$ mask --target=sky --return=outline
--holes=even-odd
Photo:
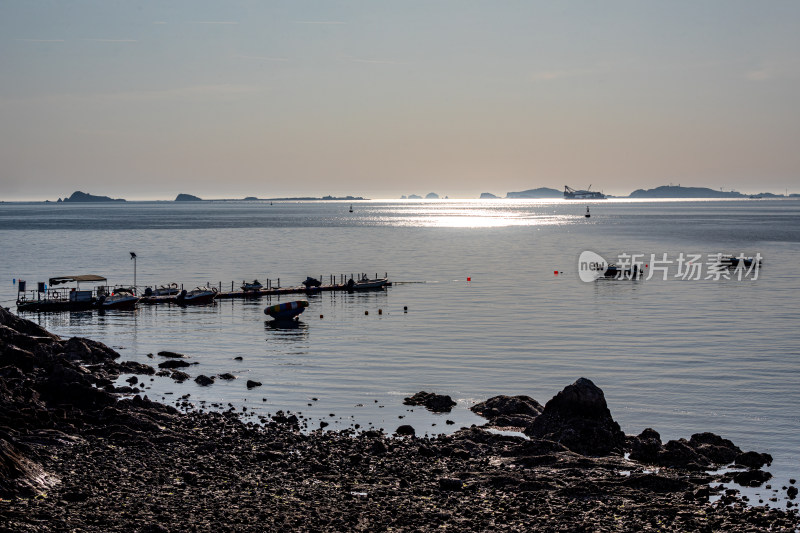
[[[567,185],[620,195],[669,183],[745,192],[800,192],[800,1],[709,0],[576,2],[437,0],[371,1],[117,0],[0,0],[0,200],[54,200],[77,191],[130,199],[173,199],[179,192],[214,198],[355,195],[381,199],[432,192],[457,198]]]

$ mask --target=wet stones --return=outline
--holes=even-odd
[[[170,358],[176,358],[178,359],[185,358],[187,357],[183,354],[175,352],[167,351],[159,351],[158,354],[160,356]]]
[[[159,363],[158,367],[162,369],[170,369],[183,368],[191,366],[191,364],[185,361],[181,360],[169,360]]]
[[[469,409],[488,420],[492,425],[502,427],[509,427],[526,428],[530,426],[535,418],[542,412],[543,407],[533,398],[523,395],[513,396],[499,395],[474,405]]]
[[[766,453],[760,453],[753,451],[748,451],[738,455],[735,460],[735,464],[741,466],[745,466],[752,469],[758,469],[766,465],[771,465],[773,459],[771,455]]]
[[[201,375],[197,376],[194,381],[198,384],[202,386],[208,386],[214,383],[215,380],[213,376],[211,377],[206,376],[201,374]]]
[[[621,454],[625,444],[625,436],[620,427],[613,419],[606,403],[603,392],[587,378],[581,378],[560,392],[546,404],[542,412],[525,431],[528,436],[551,440],[560,443],[572,451],[585,455],[607,455],[612,453]]]
[[[403,404],[405,405],[418,406],[423,406],[427,409],[433,412],[450,412],[452,408],[457,403],[448,395],[441,395],[434,393],[429,393],[424,391],[420,391],[412,396],[404,399]]]
[[[735,473],[733,476],[733,481],[740,485],[750,487],[759,487],[765,482],[772,478],[771,473],[759,470],[747,470],[747,471]]]
[[[410,425],[401,425],[395,430],[395,434],[401,436],[415,436],[415,429]]]
[[[257,387],[261,387],[262,383],[257,381],[251,380],[247,380],[246,385],[248,390]]]

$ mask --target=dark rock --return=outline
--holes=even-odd
[[[423,406],[433,412],[450,412],[452,408],[456,404],[449,395],[439,395],[435,393],[428,393],[424,391],[420,391],[412,396],[404,399],[404,405]]]
[[[585,378],[581,378],[560,392],[546,404],[542,412],[524,432],[530,436],[555,441],[565,446],[572,451],[585,455],[607,455],[611,453],[622,454],[625,442],[625,436],[620,427],[613,419],[606,403],[602,390]]]
[[[659,433],[651,428],[646,428],[642,433],[637,436],[627,438],[627,446],[630,451],[630,458],[637,461],[648,464],[658,464],[659,460],[659,454],[663,451],[663,447]]]
[[[170,358],[185,358],[187,357],[183,354],[175,352],[167,351],[159,351],[158,354],[160,356]]]
[[[224,373],[217,376],[221,379],[226,380],[232,380],[236,379],[235,376],[229,373]]]
[[[462,490],[464,484],[461,479],[453,478],[440,478],[438,481],[440,489],[446,491],[458,491]]]
[[[209,377],[204,375],[200,375],[195,378],[195,382],[202,386],[208,386],[214,383],[214,377]]]
[[[760,453],[753,451],[745,452],[738,455],[735,460],[735,464],[738,465],[745,466],[752,469],[758,469],[766,465],[771,465],[773,459],[771,455],[766,453]]]
[[[789,486],[786,491],[788,499],[793,500],[797,497],[798,493],[798,488],[795,486]]]
[[[415,436],[415,429],[410,425],[401,425],[396,429],[395,434],[402,436]]]
[[[191,366],[188,362],[180,360],[170,360],[159,363],[158,367],[164,369],[171,369],[182,368],[186,367]]]
[[[492,425],[503,427],[513,427],[526,428],[530,426],[535,418],[540,414],[543,408],[536,400],[528,396],[521,395],[517,396],[509,396],[501,395],[490,398],[471,407],[472,411],[489,420]]]
[[[772,478],[771,473],[760,470],[748,470],[743,472],[739,472],[733,475],[733,481],[740,485],[751,487],[759,487],[765,482]]]
[[[711,460],[714,464],[721,465],[728,464],[734,461],[736,457],[742,453],[740,449],[734,445],[731,441],[712,433],[707,432],[692,435],[689,441],[689,445],[699,453]]]
[[[126,380],[126,382],[132,385],[138,383],[138,379],[136,376],[132,376]]]
[[[144,375],[154,375],[156,371],[153,367],[140,363],[132,361],[125,361],[120,364],[120,373],[124,373]]]
[[[181,383],[189,379],[191,379],[190,378],[189,374],[185,373],[186,372],[178,371],[177,370],[172,372],[170,378],[179,383]]]
[[[251,380],[247,380],[246,385],[248,389],[250,389],[261,386],[263,384],[262,383],[257,381]]]
[[[25,457],[23,451],[11,441],[7,440],[0,432],[0,497],[12,497],[18,493],[30,495],[37,491],[41,490],[47,486],[49,476],[45,472],[41,465]]]

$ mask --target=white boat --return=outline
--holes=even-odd
[[[259,291],[264,287],[257,279],[249,283],[245,282],[241,285],[241,289],[245,292]]]
[[[364,278],[360,280],[350,283],[348,281],[348,290],[364,290],[377,289],[382,288],[388,285],[388,278],[382,278],[368,279]]]
[[[141,298],[137,296],[132,288],[118,288],[110,295],[104,295],[100,296],[97,302],[98,308],[102,310],[127,309],[134,309]]]
[[[163,285],[157,288],[146,287],[144,295],[149,297],[172,296],[179,294],[180,290],[177,283],[173,283],[166,286]]]
[[[204,288],[198,287],[190,291],[183,290],[177,297],[176,302],[180,305],[202,305],[212,303],[217,293],[217,289],[213,288]]]

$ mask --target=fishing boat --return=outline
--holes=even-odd
[[[136,296],[133,288],[116,288],[111,295],[101,295],[97,301],[97,307],[102,310],[128,310],[135,309],[136,305],[141,299],[137,296]]]
[[[256,279],[249,283],[245,282],[241,285],[242,291],[247,292],[253,292],[262,290],[263,285]]]
[[[296,301],[287,302],[269,306],[264,309],[265,314],[277,320],[290,320],[294,319],[302,313],[309,304],[307,300],[298,300]]]
[[[190,291],[183,290],[177,295],[176,302],[180,305],[203,305],[212,303],[217,293],[217,288],[204,287],[206,288],[197,287]]]
[[[566,185],[565,184],[564,195],[564,199],[606,199],[606,197],[603,193],[596,191],[591,191],[591,184],[587,190],[576,190]]]
[[[30,298],[26,293],[26,285],[24,281],[20,280],[18,285],[17,310],[21,312],[47,312],[80,311],[89,310],[96,306],[97,300],[96,292],[92,290],[80,290],[80,283],[94,283],[107,281],[105,277],[92,274],[81,275],[61,276],[49,278],[49,285],[39,281],[37,291],[31,291]],[[75,287],[64,287],[55,289],[52,287],[68,283],[75,283]]]

